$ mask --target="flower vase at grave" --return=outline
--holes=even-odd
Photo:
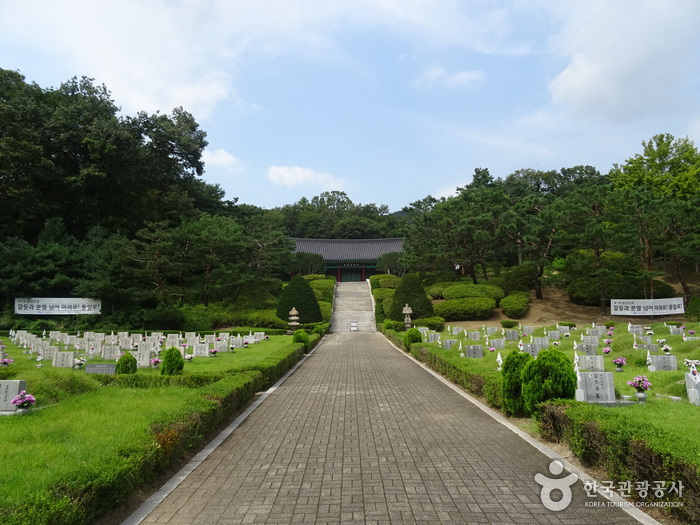
[[[635,393],[635,397],[638,401],[640,403],[645,403],[647,398],[647,394],[646,393],[642,391],[639,391]]]
[[[623,372],[623,367],[621,366],[617,366],[615,370],[617,372]]]
[[[22,408],[18,408],[15,410],[15,414],[18,415],[24,415],[29,413],[31,409],[31,407],[24,407]]]

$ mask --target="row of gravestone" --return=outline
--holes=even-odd
[[[621,401],[616,399],[613,372],[595,371],[580,371],[577,375],[577,387],[575,397],[576,400],[605,405],[617,405],[626,404],[625,400]],[[686,389],[689,403],[700,407],[700,382],[689,373],[685,373],[685,377]]]

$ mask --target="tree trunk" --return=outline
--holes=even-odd
[[[683,290],[684,294],[684,304],[688,305],[687,304],[691,296],[691,291],[688,284],[684,274],[683,265],[683,259],[678,257],[674,257],[674,261],[678,278]]]
[[[534,282],[535,291],[535,295],[536,299],[543,300],[543,295],[541,282],[541,278],[544,272],[544,266],[535,266],[536,270]]]

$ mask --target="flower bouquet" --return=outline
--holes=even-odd
[[[611,347],[607,346],[602,349],[603,353],[607,355],[608,354],[612,351]]]
[[[15,361],[12,358],[8,357],[7,357],[0,360],[0,366],[8,366]]]
[[[160,363],[162,362],[160,358],[154,357],[156,358],[151,358],[150,361],[152,367],[157,368]]]
[[[637,392],[644,392],[651,388],[652,384],[648,380],[647,376],[642,375],[634,377],[632,381],[628,381],[627,384],[631,386],[637,390]]]
[[[215,348],[210,350],[210,353],[212,357],[216,357],[217,353],[218,353],[218,349]]]
[[[626,360],[623,356],[618,356],[612,360],[612,363],[616,365],[616,371],[621,371],[623,370],[623,366],[626,365]]]
[[[23,389],[20,393],[11,400],[11,404],[17,406],[18,408],[25,409],[31,408],[36,402],[36,399],[33,395],[29,394]]]

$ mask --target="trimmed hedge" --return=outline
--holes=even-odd
[[[652,406],[633,406],[628,410],[602,407],[592,404],[567,400],[554,400],[538,406],[537,417],[541,435],[545,440],[567,444],[578,458],[588,467],[601,468],[606,471],[606,478],[616,482],[648,480],[680,481],[684,487],[682,497],[667,494],[660,499],[650,490],[646,500],[654,502],[663,501],[679,501],[684,505],[667,509],[674,517],[683,523],[700,523],[700,450],[697,445],[683,439],[682,430],[677,433],[655,426],[655,417],[667,417],[673,420],[684,420],[695,407],[669,402],[659,407],[655,414],[644,416],[642,410],[649,410]]]
[[[397,321],[403,321],[405,316],[402,312],[406,304],[410,306],[413,312],[412,317],[418,318],[425,317],[430,317],[435,315],[432,304],[425,291],[418,274],[408,274],[402,278],[391,301],[391,309],[386,316]]]
[[[299,312],[299,323],[313,323],[323,321],[322,314],[316,297],[309,283],[302,277],[298,275],[291,279],[289,283],[284,289],[278,300],[277,311],[277,317],[283,320],[288,320],[290,311],[294,308]]]
[[[617,274],[607,276],[605,281],[606,291],[606,300],[612,298],[641,299],[645,298],[644,288],[649,285],[646,280],[636,276],[624,276]],[[599,306],[600,302],[598,290],[598,277],[587,277],[578,279],[569,284],[566,290],[572,302],[576,304],[588,306]],[[654,297],[658,299],[663,298],[671,298],[676,296],[675,289],[668,283],[658,280],[654,280]]]
[[[438,316],[417,319],[412,322],[415,327],[424,326],[429,328],[434,331],[440,332],[444,331],[445,327],[445,319]]]
[[[493,310],[496,306],[496,300],[489,298],[478,297],[474,298],[468,298],[448,300],[434,305],[435,314],[443,318],[447,321],[476,320],[486,320],[490,318]]]
[[[318,301],[324,301],[332,304],[334,297],[335,285],[335,281],[331,279],[319,279],[317,280],[313,280],[309,282],[309,285],[313,291]]]
[[[493,299],[497,304],[505,296],[503,289],[497,286],[482,284],[457,284],[444,289],[443,296],[446,300],[475,297],[484,297]]]
[[[528,312],[530,297],[528,292],[517,292],[500,300],[500,306],[503,310],[504,314],[510,318],[517,319],[524,317]]]

